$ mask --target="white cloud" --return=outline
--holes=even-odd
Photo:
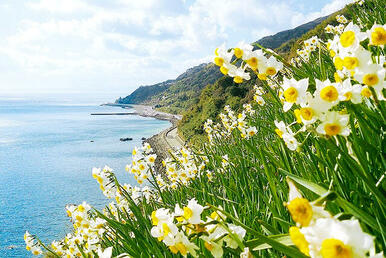
[[[46,85],[42,86],[40,82],[68,89],[74,86],[66,85],[76,80],[87,81],[83,91],[94,89],[104,90],[107,82],[114,82],[110,87],[117,89],[128,88],[128,91],[134,90],[137,86],[157,82],[175,77],[189,67],[209,60],[214,48],[224,42],[229,46],[241,40],[252,42],[262,37],[282,30],[291,28],[321,16],[326,15],[342,7],[347,0],[334,0],[326,5],[318,12],[302,13],[293,5],[286,1],[245,0],[241,1],[225,0],[201,0],[189,1],[173,0],[169,1],[149,0],[116,0],[107,2],[91,0],[40,0],[26,2],[24,17],[18,21],[17,30],[0,37],[0,55],[7,56],[18,68],[17,73],[31,76],[39,87],[50,88]],[[14,87],[25,83],[14,78],[4,84],[0,79],[0,83]]]

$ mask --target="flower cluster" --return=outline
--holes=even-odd
[[[134,175],[134,177],[140,185],[144,183],[151,175],[151,174],[154,169],[155,161],[157,157],[157,155],[156,154],[152,154],[153,151],[149,143],[144,143],[144,145],[139,150],[136,146],[132,152],[132,160],[131,164],[126,166],[126,170]]]
[[[24,235],[24,239],[26,246],[26,250],[30,251],[33,255],[38,255],[42,254],[42,252],[40,244],[36,241],[34,236],[32,236],[27,230]]]
[[[169,158],[166,159],[162,162],[165,167],[166,173],[167,178],[170,183],[165,186],[171,189],[176,189],[179,184],[187,185],[193,180],[197,177],[200,177],[202,173],[206,166],[205,163],[209,160],[203,155],[197,156],[199,155],[194,154],[190,149],[182,148],[180,150],[173,153],[172,154],[173,159]],[[157,181],[160,181],[162,188],[165,184],[163,180],[161,182],[161,176],[157,176]]]
[[[292,181],[287,180],[289,185],[289,201],[286,205],[293,219],[297,225],[290,228],[289,232],[291,239],[301,252],[311,257],[335,258],[336,257],[370,257],[377,258],[383,257],[383,253],[376,254],[373,237],[363,231],[359,225],[359,221],[355,219],[345,220],[339,220],[335,218],[322,207],[310,202],[302,196]]]
[[[206,218],[206,222],[202,218],[202,214],[204,210],[209,208],[201,206],[195,199],[191,199],[186,206],[182,208],[177,204],[173,213],[168,209],[161,208],[152,212],[151,219],[153,227],[151,230],[151,235],[164,243],[169,248],[172,253],[177,254],[179,253],[185,257],[189,254],[194,257],[197,257],[198,246],[191,240],[199,236],[200,241],[203,241],[205,248],[211,252],[214,257],[222,257],[224,244],[225,242],[227,248],[235,249],[239,247],[239,242],[241,242],[245,236],[246,232],[242,227],[226,222],[226,216],[219,209]]]
[[[220,71],[225,75],[233,77],[235,83],[241,83],[245,80],[249,80],[251,77],[248,71],[248,69],[256,73],[258,77],[262,80],[267,80],[268,77],[274,76],[283,68],[283,64],[277,60],[273,55],[268,58],[266,57],[261,49],[255,50],[253,46],[243,42],[239,42],[236,47],[228,51],[223,45],[215,50],[215,54],[214,63],[220,67]],[[241,66],[235,66],[238,62]]]
[[[318,37],[316,36],[314,36],[308,39],[303,42],[303,48],[297,50],[297,53],[300,58],[295,58],[296,63],[300,63],[300,60],[302,60],[306,62],[308,62],[310,57],[310,54],[317,49],[319,41]]]
[[[265,93],[265,92],[263,88],[256,85],[254,87],[255,93],[253,98],[259,105],[263,106],[265,105],[265,101],[263,97],[262,97]]]
[[[75,232],[67,234],[65,238],[59,241],[53,241],[49,249],[51,253],[55,253],[57,256],[64,257],[81,257],[83,251],[83,254],[93,256],[94,253],[99,251],[101,247],[100,243],[107,229],[105,220],[96,216],[91,211],[91,206],[84,201],[81,205],[67,205],[66,210],[67,214],[71,219]],[[42,253],[40,246],[34,242],[34,238],[27,232],[25,234],[25,239],[27,250],[31,251],[34,255],[38,255]]]
[[[337,107],[340,102],[345,102],[349,101],[355,104],[361,103],[364,98],[372,97],[372,88],[376,93],[376,97],[380,100],[385,100],[382,92],[385,87],[384,79],[385,75],[385,70],[382,63],[374,63],[370,52],[361,46],[360,42],[366,38],[366,34],[360,31],[359,26],[349,23],[340,36],[335,36],[327,45],[333,57],[334,64],[337,70],[334,83],[329,80],[322,81],[315,79],[316,90],[312,94],[309,89],[308,80],[304,79],[299,81],[284,78],[282,89],[284,101],[283,110],[287,111],[295,104],[299,107],[294,112],[298,122],[308,125],[320,122],[316,130],[320,134],[331,136],[339,134],[345,136],[349,135],[350,131],[348,127],[349,115],[337,111]],[[385,31],[383,27],[375,24],[372,29],[366,33],[371,40],[370,44],[382,46],[382,37],[386,37]],[[352,86],[352,80],[358,82]]]
[[[344,24],[348,23],[348,22],[347,18],[343,15],[338,15],[337,14],[336,19],[339,23]]]
[[[327,25],[325,28],[325,31],[326,33],[335,34],[339,35],[342,34],[345,27],[344,24],[340,24],[335,26],[331,25]]]
[[[279,90],[278,94],[283,103],[283,110],[287,112],[294,107],[294,112],[297,122],[305,126],[294,134],[289,127],[282,122],[276,121],[276,132],[291,150],[296,150],[299,144],[295,137],[298,133],[306,130],[313,131],[326,136],[334,136],[339,135],[346,136],[350,135],[349,116],[342,107],[341,102],[361,103],[363,99],[373,97],[384,101],[383,91],[385,87],[384,57],[373,58],[371,52],[361,45],[365,39],[369,39],[369,46],[383,47],[386,42],[386,35],[385,26],[375,24],[368,32],[361,32],[360,27],[350,22],[340,35],[336,35],[326,44],[336,69],[334,76],[335,82],[331,82],[329,79],[323,80],[316,79],[310,82],[308,78],[299,80],[284,77],[282,82],[278,82]],[[220,114],[221,121],[226,129],[226,133],[216,131],[206,123],[205,128],[209,135],[209,139],[213,138],[213,133],[229,135],[235,127],[239,128],[243,137],[248,137],[248,131],[243,128],[245,115],[241,114],[236,118],[233,113]],[[304,42],[304,48],[300,54],[303,59],[307,60],[311,52],[315,50],[320,40],[315,36]],[[263,91],[256,87],[255,99],[263,104]],[[337,16],[337,20],[343,24],[348,22],[344,16]],[[262,52],[259,52],[259,60],[264,60]],[[242,54],[250,50],[241,48]],[[255,129],[250,132],[255,134]],[[376,92],[374,97],[372,91]]]
[[[212,120],[208,119],[204,125],[204,129],[208,136],[209,142],[213,144],[213,140],[217,138],[218,139],[224,137],[229,137],[235,129],[238,129],[242,138],[248,139],[256,134],[257,130],[255,126],[249,126],[249,123],[246,121],[256,112],[252,108],[252,104],[244,104],[243,106],[244,110],[236,116],[234,111],[227,104],[224,108],[225,113],[221,113],[219,116],[221,120],[221,124],[213,124]],[[261,91],[260,94],[264,94]],[[257,97],[261,97],[260,95]],[[263,103],[260,104],[263,105]]]
[[[364,4],[365,0],[354,0],[354,4],[355,3],[361,6]]]
[[[98,168],[93,168],[92,171],[92,175],[94,179],[96,179],[99,184],[99,186],[105,196],[110,199],[115,198],[116,193],[117,189],[116,185],[114,181],[114,177],[112,171],[113,171],[110,167],[106,166],[102,169]]]
[[[361,95],[368,97],[372,96],[370,89],[374,89],[376,93],[376,97],[380,100],[385,100],[382,91],[385,86],[384,80],[385,74],[385,70],[383,66],[385,57],[373,58],[371,52],[364,48],[360,43],[366,39],[369,39],[369,46],[377,46],[383,48],[384,44],[386,44],[386,27],[384,24],[383,26],[375,24],[371,29],[365,32],[361,32],[359,26],[354,24],[351,21],[344,30],[344,32],[339,36],[335,36],[333,40],[329,40],[327,46],[333,59],[336,70],[335,79],[339,82],[346,78],[353,80],[363,85],[361,88]],[[350,92],[349,97],[352,95]]]

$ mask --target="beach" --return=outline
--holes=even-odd
[[[135,109],[136,113],[140,116],[151,117],[162,120],[167,120],[172,123],[171,127],[170,127],[151,137],[145,140],[145,142],[148,142],[152,147],[157,156],[155,163],[156,171],[162,171],[162,161],[166,158],[171,156],[169,151],[176,151],[183,147],[185,143],[178,134],[177,123],[182,117],[181,115],[175,115],[163,112],[158,111],[154,109],[150,106],[140,105],[131,105],[131,107]]]
[[[178,133],[177,124],[180,119],[182,119],[182,116],[159,111],[155,110],[152,106],[131,104],[123,104],[109,103],[101,105],[106,106],[120,107],[124,109],[134,109],[136,112],[120,113],[103,113],[91,114],[94,115],[138,115],[144,117],[150,117],[155,118],[159,120],[165,120],[171,122],[172,126],[151,137],[143,141],[148,142],[152,147],[157,157],[155,162],[156,166],[156,171],[162,171],[162,160],[170,156],[171,158],[170,151],[176,151],[183,147],[185,144],[181,138]]]

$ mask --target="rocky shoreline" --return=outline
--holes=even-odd
[[[151,145],[157,157],[155,161],[155,171],[159,172],[163,171],[162,160],[171,157],[170,152],[175,151],[179,149],[184,146],[184,142],[182,140],[178,135],[177,130],[177,125],[178,121],[183,117],[181,116],[167,113],[154,110],[151,106],[136,105],[132,105],[132,106],[140,116],[148,117],[152,117],[157,119],[170,121],[172,124],[172,126],[149,138],[144,141]]]
[[[162,161],[163,160],[169,157],[171,157],[170,152],[172,151],[176,151],[183,147],[185,143],[179,136],[177,130],[177,122],[183,117],[180,115],[176,115],[158,111],[154,109],[151,106],[126,104],[103,104],[110,106],[117,106],[121,107],[125,109],[129,109],[134,108],[135,112],[133,114],[145,117],[152,117],[161,120],[165,120],[170,121],[172,125],[168,128],[153,136],[144,140],[144,142],[148,142],[152,147],[154,151],[157,156],[155,163],[155,168],[157,172],[161,172],[163,170]]]

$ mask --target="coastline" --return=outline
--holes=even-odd
[[[175,115],[167,113],[154,110],[152,106],[140,105],[130,105],[130,107],[122,107],[125,108],[134,108],[136,112],[139,116],[148,117],[152,117],[161,120],[165,120],[170,121],[172,125],[168,128],[153,136],[143,141],[150,144],[154,151],[157,156],[155,164],[156,171],[160,172],[163,168],[162,164],[162,160],[171,157],[170,151],[177,151],[185,145],[184,141],[179,137],[177,129],[177,122],[183,117],[180,115]]]

